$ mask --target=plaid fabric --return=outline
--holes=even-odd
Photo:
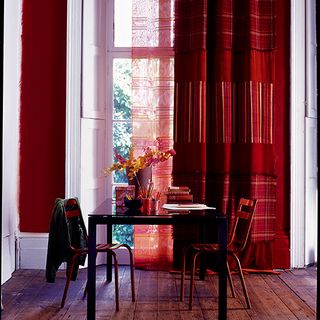
[[[238,202],[241,197],[252,199],[257,199],[257,204],[249,241],[253,242],[266,241],[273,241],[275,234],[276,202],[276,178],[271,176],[263,175],[241,175],[229,174],[213,175],[213,174],[207,177],[207,184],[208,190],[207,201],[217,206],[217,208],[228,215],[230,227],[232,226],[234,219],[234,214],[237,208]]]
[[[175,0],[175,20],[180,22],[175,25],[175,36],[174,40],[175,48],[180,52],[187,52],[196,49],[205,49],[207,40],[207,0]]]
[[[244,50],[252,49],[261,50],[269,50],[275,48],[275,4],[274,0],[225,0],[221,1],[208,1],[208,12],[216,18],[209,21],[208,30],[208,37],[216,39],[210,42],[213,49],[221,49]]]
[[[245,50],[251,49],[260,50],[269,50],[275,48],[275,4],[274,0],[222,0],[218,1],[200,0],[175,0],[175,19],[179,21],[175,29],[175,45],[179,52],[186,52],[191,50],[207,48],[207,38],[210,39],[208,45],[208,49],[220,50],[218,49]],[[209,18],[214,16],[214,20]]]

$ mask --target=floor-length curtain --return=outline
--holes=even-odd
[[[132,141],[136,155],[142,152],[144,147],[158,145],[160,149],[167,150],[173,147],[173,106],[174,80],[173,76],[174,68],[173,33],[173,0],[132,0],[133,4],[132,9],[132,108],[133,134]],[[172,231],[170,226],[135,226],[134,233],[134,243],[135,265],[139,267],[164,269],[171,266],[172,256]],[[172,158],[167,161],[159,164],[151,170],[155,190],[164,191],[171,182]]]
[[[242,258],[242,262],[245,267],[264,269],[272,268],[272,245],[275,234],[276,200],[277,185],[274,148],[274,71],[275,33],[275,4],[273,0],[215,0],[176,0],[175,8],[175,99],[174,122],[174,147],[177,152],[173,165],[173,178],[175,184],[188,184],[194,195],[195,201],[206,202],[214,205],[220,210],[228,215],[231,226],[234,212],[240,197],[256,198],[258,203],[248,247]]]

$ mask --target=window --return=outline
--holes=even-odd
[[[112,86],[112,101],[108,101],[112,106],[112,123],[109,122],[109,125],[112,129],[112,150],[107,151],[113,154],[113,161],[116,161],[115,152],[127,159],[129,154],[129,150],[131,146],[132,132],[131,86],[131,43],[132,5],[131,0],[113,0],[113,8],[109,8],[109,12],[113,12],[113,27],[108,29],[108,56],[108,60],[112,66],[112,72],[109,72],[109,79],[108,83]],[[113,235],[113,242],[123,242],[133,246],[133,226],[120,225],[114,226]],[[125,173],[115,171],[112,177],[112,196],[115,200],[115,187],[121,185],[127,185],[127,178]]]

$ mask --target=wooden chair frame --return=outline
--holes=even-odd
[[[235,220],[227,247],[227,253],[235,260],[239,274],[243,291],[248,309],[250,309],[251,305],[240,261],[238,255],[246,246],[249,236],[252,224],[254,213],[256,208],[257,200],[252,200],[241,198],[239,202],[237,210],[235,214]],[[191,272],[189,298],[189,310],[192,310],[193,294],[195,271],[197,257],[202,253],[217,253],[219,249],[219,244],[201,244],[197,243],[185,247],[182,253],[182,265],[181,278],[180,297],[180,301],[184,302],[184,283],[186,271],[186,256],[189,251],[192,251],[191,256]],[[235,292],[231,274],[229,265],[227,261],[227,273],[232,296],[235,297]],[[239,225],[242,220],[245,224],[245,233],[244,231],[239,238],[238,233]]]
[[[97,244],[96,249],[97,255],[99,252],[103,252],[110,253],[113,257],[114,264],[115,284],[115,289],[116,311],[119,311],[119,292],[118,269],[118,261],[117,256],[114,250],[124,247],[128,250],[130,259],[130,268],[131,284],[132,302],[136,301],[135,300],[134,271],[133,256],[131,248],[126,244],[116,244],[109,243],[105,244]],[[61,308],[64,307],[73,272],[78,257],[88,255],[88,250],[87,246],[83,248],[79,249],[70,246],[69,250],[72,256],[70,266],[68,273],[63,295],[61,302]],[[70,203],[78,205],[78,209],[68,212],[66,209],[66,219],[73,217],[79,216],[81,221],[83,222],[81,208],[76,198],[65,199],[65,209]],[[86,228],[84,224],[85,223],[81,223],[86,241],[86,244],[88,241],[88,237]],[[84,293],[85,298],[87,291],[87,284]]]

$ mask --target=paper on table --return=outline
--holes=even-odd
[[[189,204],[164,204],[162,207],[167,210],[206,210],[210,209],[214,210],[217,209],[213,207],[209,207],[206,205],[204,204],[193,203]]]

